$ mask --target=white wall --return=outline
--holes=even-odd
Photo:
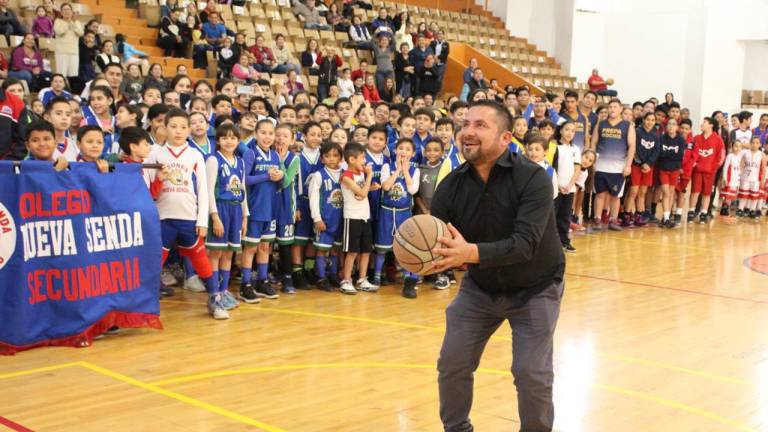
[[[745,56],[743,80],[743,88],[751,90],[764,90],[768,89],[768,41],[744,41],[745,51]]]
[[[572,53],[569,63],[562,63],[563,67],[568,71],[570,75],[579,78],[580,81],[584,81],[584,77],[590,75],[593,68],[597,68],[600,70],[605,70],[604,58],[605,28],[605,16],[599,13],[582,11],[577,10],[574,15],[573,24],[573,30],[571,39],[572,47]]]

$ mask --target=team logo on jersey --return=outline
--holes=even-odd
[[[343,195],[341,189],[334,189],[329,195],[327,201],[333,208],[338,209],[343,207]]]
[[[655,144],[655,141],[648,141],[644,139],[641,139],[641,145],[645,148],[649,150],[653,148]]]
[[[6,207],[0,202],[0,269],[2,269],[5,265],[9,261],[15,250],[16,244],[17,230],[13,217]]]
[[[673,151],[676,155],[678,152],[679,148],[676,146],[668,146],[662,145],[662,150],[666,152],[669,151]]]
[[[714,153],[714,149],[699,149],[699,154],[700,156],[705,158],[710,156]]]
[[[399,183],[395,183],[388,193],[389,197],[394,201],[398,201],[405,196],[405,192],[403,189],[402,185]]]
[[[189,185],[187,181],[183,179],[183,174],[179,168],[174,168],[169,171],[167,179],[171,184],[178,186],[185,185],[183,186]]]
[[[12,109],[10,106],[4,105],[2,107],[2,114],[12,115]]]
[[[242,194],[242,184],[239,179],[239,178],[235,176],[231,176],[227,185],[226,190],[232,193],[236,197],[240,197]]]

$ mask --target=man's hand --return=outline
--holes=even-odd
[[[461,265],[467,263],[479,263],[479,251],[477,245],[473,243],[468,243],[454,226],[450,222],[447,226],[453,238],[445,237],[438,238],[438,241],[442,246],[435,247],[432,252],[437,256],[442,257],[434,263],[434,266],[429,273],[438,273]]]

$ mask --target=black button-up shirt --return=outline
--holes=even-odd
[[[452,223],[467,241],[478,245],[480,263],[469,265],[468,276],[483,290],[493,295],[509,295],[525,301],[554,282],[562,282],[565,264],[562,248],[557,232],[554,218],[552,181],[544,169],[520,155],[505,151],[492,168],[486,184],[469,163],[465,163],[449,175],[439,185],[432,200],[431,214],[447,223]]]

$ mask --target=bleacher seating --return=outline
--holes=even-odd
[[[742,90],[741,101],[742,108],[763,108],[768,107],[768,91],[758,90]]]

